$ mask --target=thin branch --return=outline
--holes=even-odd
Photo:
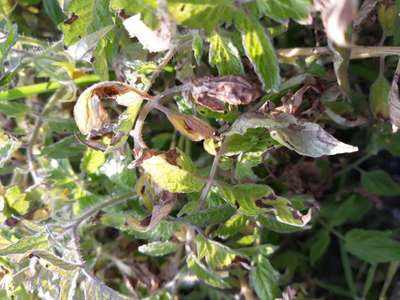
[[[92,207],[73,220],[73,221],[68,224],[64,225],[63,228],[66,229],[77,228],[83,223],[103,209],[112,206],[130,199],[135,196],[136,196],[136,192],[131,192],[120,196],[114,197],[100,203]]]
[[[225,141],[223,140],[220,148],[216,154],[213,161],[212,165],[206,184],[201,193],[199,200],[198,209],[202,209],[204,205],[208,195],[209,191],[211,188],[213,184],[214,180],[218,167],[220,159],[223,154],[225,150]]]
[[[400,47],[380,46],[375,47],[373,46],[352,46],[351,49],[351,55],[350,59],[360,59],[376,57],[380,57],[383,55],[400,55]],[[333,59],[333,54],[331,50],[327,47],[319,47],[303,48],[301,47],[299,48],[278,49],[277,52],[279,58],[284,61],[294,58],[298,57],[321,56],[331,56]]]

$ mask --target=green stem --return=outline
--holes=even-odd
[[[357,160],[341,170],[334,175],[336,177],[344,174],[356,167],[360,165],[362,163],[370,158],[373,154],[367,153],[367,154],[361,157]]]
[[[369,269],[368,272],[365,284],[364,285],[362,297],[364,299],[366,299],[369,291],[373,283],[377,266],[377,264],[371,264]]]
[[[393,280],[394,276],[398,269],[400,265],[400,262],[390,262],[388,270],[386,276],[384,284],[382,288],[379,296],[379,300],[383,300],[387,299],[386,294]]]
[[[0,101],[9,101],[27,97],[40,94],[52,92],[58,89],[62,85],[61,83],[52,81],[52,82],[39,83],[37,84],[19,87],[18,87],[3,91],[0,91]],[[99,81],[100,80],[99,76],[94,74],[90,74],[78,78],[73,82],[79,86],[85,86]]]
[[[349,289],[353,297],[353,299],[358,299],[357,294],[357,292],[353,275],[348,256],[344,248],[343,242],[339,239],[340,250],[341,260],[344,271],[346,281]]]

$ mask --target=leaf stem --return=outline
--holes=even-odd
[[[340,252],[341,260],[343,268],[346,281],[349,289],[353,297],[353,299],[358,299],[357,294],[357,292],[353,275],[349,260],[347,253],[344,248],[343,242],[339,239]]]
[[[383,300],[387,299],[386,294],[393,280],[394,276],[396,273],[400,265],[400,262],[395,261],[391,261],[393,262],[390,262],[389,266],[384,283],[380,292],[379,299],[379,300]]]

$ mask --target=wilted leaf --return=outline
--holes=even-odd
[[[201,280],[212,286],[219,288],[229,288],[230,286],[219,274],[211,270],[207,269],[207,267],[202,264],[198,258],[197,258],[192,254],[188,256],[187,261],[187,265],[190,270]]]
[[[233,74],[235,75],[239,75],[244,73],[243,67],[239,53],[237,49],[228,37],[223,36],[214,31],[209,38],[210,47],[209,52],[209,61],[211,65],[217,68],[219,75],[229,75]]]
[[[80,266],[67,261],[59,257],[48,251],[44,250],[34,250],[29,253],[29,256],[36,256],[50,263],[56,267],[62,269],[62,270],[71,271],[75,270],[80,267]]]
[[[350,25],[356,14],[358,4],[358,0],[330,0],[326,1],[320,0],[316,0],[315,5],[317,10],[321,11],[321,16],[325,29],[328,38],[334,42],[339,46],[344,47],[348,46],[348,42],[346,38],[346,32],[349,25]]]
[[[170,111],[166,113],[168,119],[173,125],[175,129],[188,138],[193,141],[199,141],[210,138],[214,137],[216,130],[212,127],[206,122],[194,116],[181,114]]]
[[[398,83],[399,85],[400,67],[400,60],[399,60],[393,79],[390,90],[389,95],[389,107],[390,119],[392,124],[392,128],[393,132],[397,132],[397,131],[400,126],[400,99],[399,90]]]
[[[192,82],[193,87],[191,91],[191,95],[194,101],[195,102],[214,111],[223,111],[224,109],[225,103],[233,105],[247,105],[254,101],[261,96],[261,92],[258,86],[244,77],[238,76],[223,76],[221,77],[205,77],[197,79]]]
[[[150,96],[126,84],[119,82],[112,81],[108,82],[104,82],[93,85],[85,90],[79,97],[74,107],[74,117],[78,127],[82,134],[86,135],[90,135],[97,132],[101,132],[105,128],[111,124],[109,116],[102,103],[103,99],[110,100],[115,100],[120,105],[128,106],[134,104],[135,101],[141,101],[142,98],[149,99]]]
[[[358,148],[341,142],[336,139],[317,124],[316,123],[304,122],[298,120],[292,115],[285,113],[279,113],[277,108],[274,114],[254,113],[250,113],[244,114],[236,120],[227,135],[237,133],[242,134],[251,128],[257,128],[261,127],[269,130],[272,138],[288,148],[302,155],[314,157],[319,157],[325,155],[332,155],[341,153],[356,152]]]
[[[28,211],[29,207],[29,202],[26,198],[26,194],[20,191],[20,190],[18,186],[12,186],[6,190],[5,195],[4,194],[7,204],[8,208],[11,208],[13,213],[15,212],[22,216],[24,214]]]
[[[171,46],[173,35],[172,29],[171,25],[164,20],[160,23],[160,27],[158,30],[154,31],[150,28],[141,20],[141,14],[137,14],[123,21],[123,25],[128,32],[131,37],[136,37],[143,46],[143,47],[151,52],[161,52],[169,49]]]
[[[170,242],[154,242],[139,246],[138,251],[146,255],[153,256],[163,256],[171,253],[176,251],[178,249],[178,245],[176,243]]]
[[[370,263],[383,263],[391,261],[400,261],[400,242],[397,241],[391,238],[392,232],[388,231],[368,230],[358,229],[354,229],[347,232],[345,236],[345,249],[350,253]]]
[[[254,261],[252,268],[250,272],[250,282],[260,300],[269,300],[277,298],[280,294],[279,285],[278,287],[279,274],[272,266],[267,258],[259,254]]]

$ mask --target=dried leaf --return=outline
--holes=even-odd
[[[191,95],[194,101],[200,105],[204,106],[214,111],[223,111],[225,103],[233,105],[248,105],[262,95],[260,88],[254,83],[241,76],[233,76],[211,77],[206,77],[200,78],[193,81],[193,88],[191,92]]]
[[[198,118],[193,116],[175,113],[169,111],[167,114],[168,119],[179,132],[188,138],[193,141],[199,141],[210,138],[214,137],[216,132],[214,128],[212,127],[206,122]]]
[[[339,46],[344,47],[348,47],[348,42],[346,38],[346,31],[351,22],[355,18],[358,4],[358,0],[316,0],[315,3],[315,8],[321,12],[321,16],[325,29],[327,36],[331,40]]]
[[[393,132],[397,132],[397,131],[400,126],[400,99],[398,83],[399,83],[400,69],[400,60],[399,60],[393,79],[389,94],[389,108],[390,118],[392,125],[392,130]]]
[[[111,124],[111,122],[108,114],[104,108],[102,102],[103,99],[110,100],[115,100],[119,105],[128,106],[143,98],[150,99],[150,96],[124,83],[113,81],[104,82],[93,85],[84,91],[79,97],[74,108],[74,118],[81,133],[85,135],[90,135],[95,132],[100,132]]]
[[[167,50],[171,47],[172,37],[173,35],[171,31],[168,23],[162,22],[160,27],[158,30],[154,31],[150,28],[140,19],[141,15],[137,14],[123,21],[123,25],[128,32],[131,37],[136,37],[143,46],[143,47],[151,52],[161,52]]]

